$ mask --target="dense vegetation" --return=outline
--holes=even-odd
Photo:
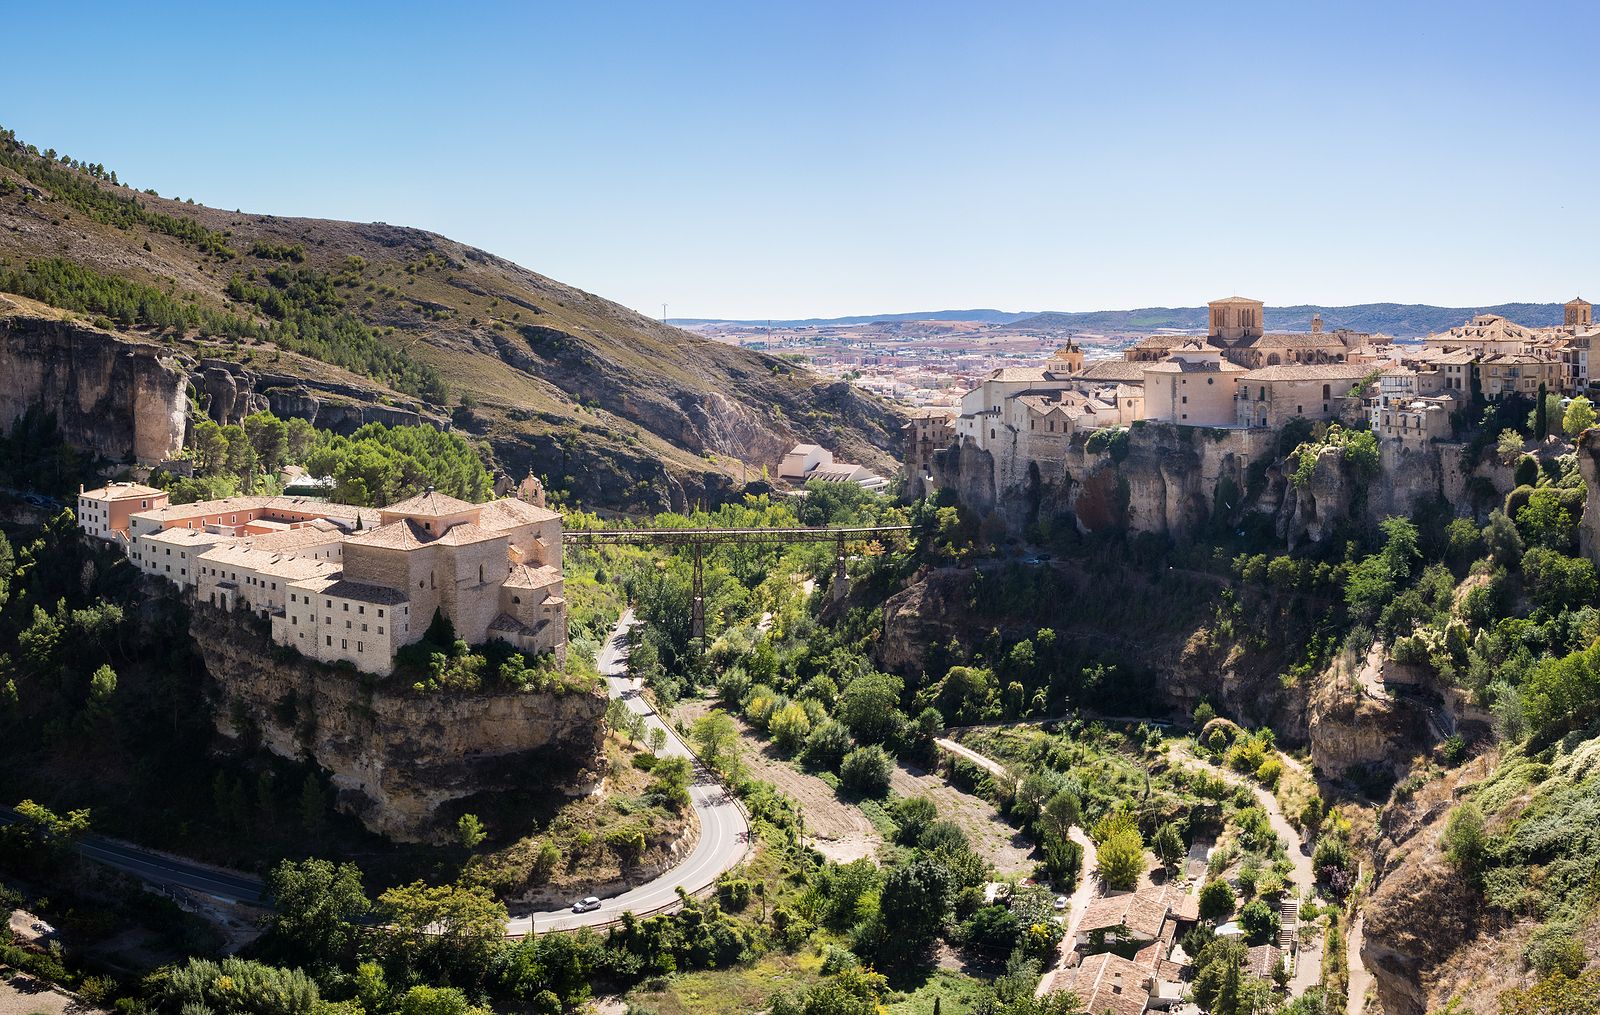
[[[347,437],[316,429],[300,418],[281,420],[264,410],[247,416],[238,424],[220,425],[197,413],[185,452],[193,464],[194,476],[159,474],[154,481],[166,486],[174,504],[244,493],[277,493],[283,488],[278,473],[287,465],[301,466],[310,476],[333,480],[328,499],[358,506],[384,506],[431,488],[460,499],[481,503],[492,495],[492,483],[479,451],[462,437],[427,426],[386,426],[377,422],[364,425]]]

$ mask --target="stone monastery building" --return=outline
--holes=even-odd
[[[501,639],[527,654],[566,652],[567,610],[563,594],[560,515],[538,504],[510,497],[476,505],[431,491],[377,510],[296,497],[246,496],[171,506],[166,492],[135,484],[117,483],[78,495],[79,526],[86,534],[119,544],[140,571],[169,580],[202,602],[226,611],[247,610],[269,621],[272,640],[325,663],[348,662],[364,672],[389,675],[397,649],[422,639],[437,609],[470,645]]]

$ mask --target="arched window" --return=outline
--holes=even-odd
[[[485,576],[484,565],[480,563],[478,571],[479,571],[479,583],[482,584],[485,582]]]
[[[1327,401],[1330,397],[1330,385],[1325,383],[1322,387],[1322,398]]]
[[[513,595],[512,600],[513,604],[517,604],[520,605],[521,601],[519,596]]]

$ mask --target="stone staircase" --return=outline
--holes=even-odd
[[[1295,940],[1298,926],[1298,916],[1300,905],[1298,900],[1286,897],[1280,904],[1280,929],[1277,942],[1278,946],[1286,951],[1290,950]]]

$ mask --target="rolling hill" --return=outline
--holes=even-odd
[[[589,508],[656,511],[725,497],[800,440],[819,443],[887,474],[900,418],[891,407],[842,383],[829,382],[780,359],[699,338],[470,246],[416,228],[221,210],[134,190],[105,169],[34,149],[0,130],[0,286],[143,342],[162,344],[200,380],[217,377],[241,389],[224,400],[244,405],[336,402],[375,408],[390,417],[432,419],[484,438],[499,466],[515,477],[530,470]]]

